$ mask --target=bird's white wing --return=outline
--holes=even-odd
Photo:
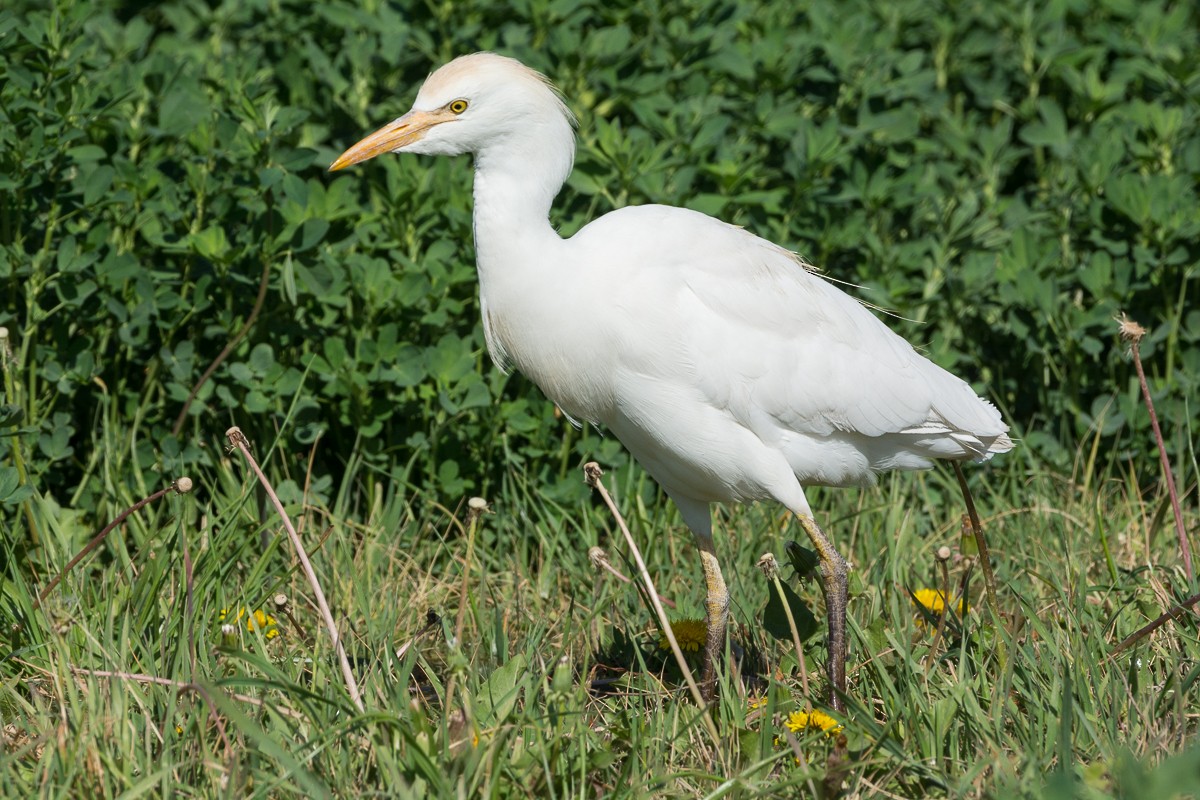
[[[662,206],[640,206],[611,213],[580,233],[625,242],[630,254],[622,274],[626,312],[638,318],[638,325],[623,324],[623,330],[641,331],[640,340],[623,342],[628,368],[699,390],[708,405],[721,409],[764,438],[794,433],[812,437],[849,437],[882,454],[912,447],[913,461],[869,454],[874,469],[927,465],[927,458],[982,457],[1011,448],[1000,414],[963,381],[923,357],[856,300],[812,272],[792,254],[741,229],[694,212]],[[652,232],[646,244],[635,241],[634,232]]]

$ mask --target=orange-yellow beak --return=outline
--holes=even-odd
[[[362,139],[347,150],[329,167],[329,171],[336,171],[357,163],[368,160],[383,153],[392,151],[419,141],[433,126],[456,118],[454,114],[444,109],[431,111],[411,111]]]

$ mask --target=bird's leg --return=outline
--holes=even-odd
[[[845,712],[843,697],[846,692],[846,612],[848,593],[848,564],[811,517],[797,514],[797,519],[808,535],[818,553],[822,576],[822,587],[825,599],[827,616],[829,657],[828,662],[828,671],[831,684],[831,706],[834,710]]]
[[[729,603],[729,594],[714,549],[712,536],[696,536],[705,575],[707,591],[706,603],[707,621],[707,635],[704,653],[701,682],[701,693],[706,703],[715,700],[717,687],[715,665],[724,653]]]

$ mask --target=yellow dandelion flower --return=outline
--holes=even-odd
[[[914,605],[936,617],[942,615],[946,609],[946,596],[942,591],[928,588],[923,588],[912,592]],[[964,607],[961,597],[957,602],[956,611],[961,617]]]
[[[811,729],[819,729],[829,736],[841,732],[842,727],[836,719],[820,710],[814,710],[810,712],[800,711],[792,712],[785,721],[786,727],[794,733],[801,733]]]
[[[671,622],[671,628],[682,652],[698,652],[707,642],[707,625],[705,620],[693,619],[684,619]],[[670,650],[670,643],[664,632],[660,637],[658,643],[659,650]]]
[[[265,639],[273,639],[279,635],[276,618],[259,609],[249,612],[246,608],[239,609],[232,622],[238,623],[245,619],[247,632],[261,631]],[[229,615],[229,610],[222,608],[218,616],[218,622],[224,623]]]
[[[752,696],[748,698],[748,708],[751,710],[756,710],[764,707],[767,705],[768,699],[766,695],[756,697]]]

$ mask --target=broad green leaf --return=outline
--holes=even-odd
[[[790,587],[787,583],[780,580],[779,585],[783,590],[783,600],[772,582],[767,604],[762,615],[763,629],[777,640],[788,643],[792,642],[792,632],[784,605],[785,600],[794,620],[799,637],[802,642],[811,637],[819,628],[817,620],[807,605]]]
[[[473,696],[474,718],[482,725],[490,727],[503,723],[512,712],[521,695],[527,673],[527,660],[524,655],[518,654],[494,671]]]

